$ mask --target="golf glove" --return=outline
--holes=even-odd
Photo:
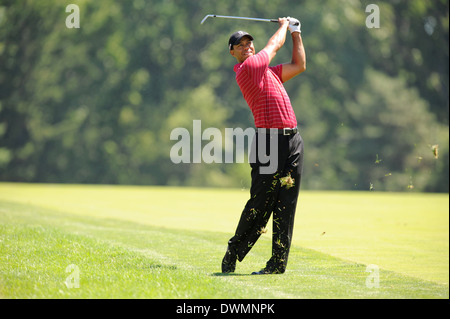
[[[294,18],[288,17],[289,23],[289,29],[291,33],[296,32],[300,32],[301,34],[301,24],[299,20]],[[297,24],[298,22],[298,25],[294,25]]]

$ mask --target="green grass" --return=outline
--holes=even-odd
[[[249,192],[240,190],[118,186],[52,185],[0,183],[0,297],[11,298],[449,298],[448,278],[449,270],[448,194],[337,192],[302,192],[296,218],[295,234],[287,271],[284,275],[250,276],[250,272],[261,269],[270,256],[271,246],[270,231],[261,238],[243,262],[237,265],[236,273],[228,275],[220,274],[220,263],[226,248],[226,243],[234,231]],[[370,263],[379,266],[379,288],[366,287],[367,267]],[[70,265],[77,265],[79,273],[79,288],[68,288],[64,281],[75,272],[66,269]]]

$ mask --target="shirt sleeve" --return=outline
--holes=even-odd
[[[263,50],[257,54],[248,58],[244,61],[243,66],[252,82],[257,85],[261,85],[261,83],[266,72],[269,67],[269,57],[268,53]]]
[[[278,65],[273,67],[270,67],[270,68],[273,72],[280,80],[283,84],[282,77],[282,73],[283,65],[281,64]]]

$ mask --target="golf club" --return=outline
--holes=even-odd
[[[230,16],[216,15],[208,14],[210,15],[206,15],[201,22],[202,25],[207,19],[211,17],[214,18],[220,18],[233,19],[248,20],[252,21],[271,22],[278,22],[278,19],[264,19],[258,18],[242,17]],[[298,23],[297,23],[294,25],[298,25]]]

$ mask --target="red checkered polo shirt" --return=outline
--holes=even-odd
[[[282,68],[281,64],[274,67],[269,67],[269,56],[267,52],[263,50],[258,53],[248,58],[245,61],[234,66],[234,70],[236,73],[236,80],[241,90],[243,95],[253,114],[256,128],[293,128],[297,126],[296,118],[289,98],[281,80]]]

